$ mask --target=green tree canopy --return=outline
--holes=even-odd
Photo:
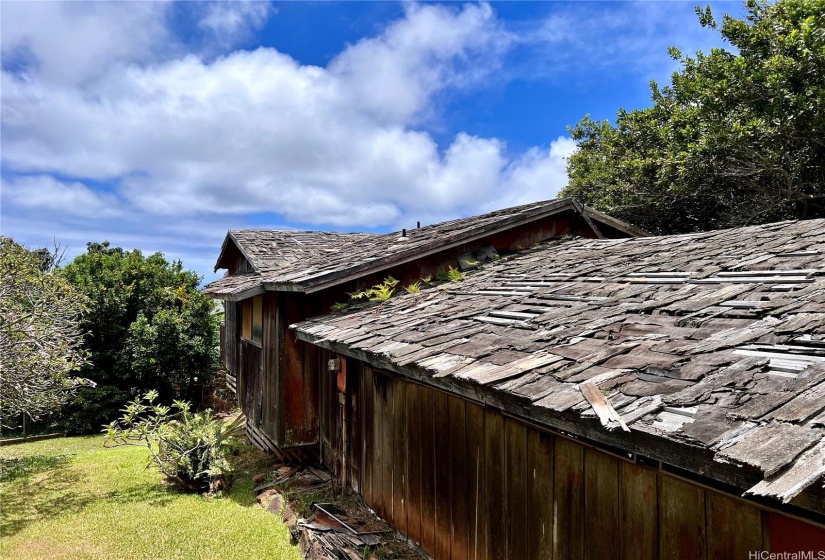
[[[709,8],[696,10],[702,26],[718,30],[731,47],[685,57],[673,47],[670,54],[681,63],[681,69],[673,74],[670,85],[662,88],[651,82],[653,106],[645,109],[618,112],[615,125],[586,117],[570,130],[579,148],[568,160],[569,184],[562,193],[656,233],[676,233],[789,219],[825,217],[825,0],[783,0],[774,3],[757,0],[747,0],[744,20],[725,15],[719,27]]]
[[[211,313],[213,306],[211,300],[197,290],[200,278],[194,272],[184,270],[181,261],[169,262],[159,252],[146,257],[138,249],[128,252],[105,243],[87,243],[87,252],[63,268],[62,273],[75,287],[90,299],[91,306],[84,323],[87,333],[83,347],[89,352],[90,361],[83,371],[83,375],[97,382],[100,387],[79,392],[80,400],[85,407],[98,409],[100,417],[91,421],[77,417],[76,421],[88,422],[88,429],[96,429],[129,398],[151,389],[159,390],[164,399],[183,398],[200,401],[199,387],[213,376],[216,369],[217,328]]]
[[[0,420],[5,427],[15,428],[23,413],[34,419],[61,406],[75,389],[86,381],[73,376],[83,364],[81,318],[88,301],[63,278],[44,265],[44,256],[48,250],[30,251],[4,236],[0,236],[0,410]],[[48,262],[53,264],[54,258],[50,255]]]

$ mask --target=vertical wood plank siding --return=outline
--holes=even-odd
[[[260,424],[257,424],[268,438],[274,439],[277,432],[278,416],[278,386],[277,382],[279,369],[278,352],[278,297],[276,293],[269,292],[263,296],[262,317],[262,341],[274,341],[275,344],[263,344],[262,383],[260,390],[262,394],[262,416]]]
[[[406,391],[406,384],[401,380],[393,379],[393,395],[391,419],[389,427],[392,431],[392,493],[393,513],[392,520],[395,527],[406,534],[407,530],[406,500],[407,440]]]
[[[584,448],[572,441],[561,438],[554,438],[555,465],[554,482],[553,554],[554,559],[582,559],[584,554]]]
[[[620,535],[635,535],[637,539],[635,546],[623,547],[619,551],[621,560],[653,560],[659,557],[658,550],[658,518],[657,514],[658,494],[658,475],[656,471],[630,463],[621,461],[619,465],[620,469],[619,500]]]
[[[406,494],[407,530],[406,534],[415,542],[422,542],[421,517],[422,486],[421,481],[422,445],[418,392],[419,386],[412,384],[406,384],[407,459],[406,468],[407,475]]]
[[[238,354],[239,352],[238,347],[240,331],[240,324],[238,320],[239,315],[238,310],[240,304],[236,302],[225,302],[225,317],[222,342],[224,365],[228,372],[233,376],[237,376]]]
[[[584,534],[589,535],[599,535],[599,538],[585,538],[585,558],[589,560],[617,560],[619,548],[618,503],[618,459],[591,448],[586,448],[584,464],[585,470],[585,521]]]
[[[451,399],[447,394],[435,390],[433,394],[434,440],[434,449],[429,459],[434,463],[435,473],[435,540],[434,557],[441,559],[449,559],[451,554],[452,534],[452,518],[451,505],[453,496],[450,475],[450,424],[449,403]]]
[[[552,527],[554,455],[552,437],[542,432],[530,429],[528,433],[528,446],[527,450],[528,464],[527,475],[528,479],[527,498],[527,510],[528,514],[527,531],[527,557],[536,560],[550,560],[552,556]]]
[[[334,473],[338,474],[337,465],[337,455],[339,447],[336,443],[340,433],[340,421],[336,382],[336,376],[330,373],[327,368],[327,361],[331,356],[330,352],[323,350],[320,355],[319,362],[320,414],[321,452],[324,465]],[[370,381],[370,391],[372,386]]]
[[[512,558],[527,558],[527,542],[525,538],[525,530],[527,523],[527,429],[525,424],[509,419],[505,419],[505,431],[506,453],[507,460],[505,486],[508,504],[508,515],[506,520],[507,532],[507,557]]]
[[[419,389],[419,401],[421,449],[421,538],[419,542],[426,551],[435,551],[436,512],[435,508],[436,498],[435,475],[435,468],[436,462],[433,458],[435,451],[435,434],[436,426],[434,413],[435,409],[434,398],[435,391],[422,385]],[[444,429],[439,425],[438,430]]]
[[[262,396],[261,392],[262,376],[262,351],[261,347],[247,340],[240,340],[240,363],[238,381],[238,395],[240,404],[249,422],[256,427],[260,427],[261,413],[261,404]]]
[[[316,402],[306,402],[305,391],[308,381],[305,377],[307,373],[304,368],[304,343],[298,340],[294,332],[288,329],[289,325],[302,319],[304,314],[304,303],[301,299],[302,294],[280,294],[278,309],[278,346],[280,393],[278,400],[278,408],[282,411],[279,417],[280,424],[277,428],[278,442],[284,447],[294,447],[315,441],[311,433],[307,433],[306,419],[311,415],[310,409],[317,408]],[[311,374],[316,375],[317,370]]]
[[[747,551],[769,549],[768,526],[781,526],[775,515],[741,500],[696,485],[654,468],[638,465],[577,442],[543,432],[493,410],[367,367],[359,368],[357,378],[360,408],[356,415],[358,440],[351,443],[360,454],[360,492],[369,505],[436,559],[491,560],[504,558],[561,560],[587,558],[631,560],[747,558]],[[825,531],[792,519],[788,521],[807,527],[809,536]]]
[[[347,396],[346,403],[350,437],[348,438],[349,484],[355,491],[360,493],[363,479],[362,467],[363,447],[362,427],[359,418],[361,411],[362,403],[360,379],[363,375],[363,365],[359,362],[353,362],[351,367],[347,368]],[[311,344],[306,346],[307,349],[312,348]]]
[[[671,558],[690,558],[701,560],[706,559],[706,533],[705,506],[706,492],[701,488],[682,480],[662,475],[659,480],[660,557],[664,559]]]
[[[484,407],[466,401],[465,406],[465,423],[467,479],[466,489],[468,500],[468,513],[469,545],[468,558],[472,560],[486,558],[486,548],[484,544],[484,535],[483,522],[485,516],[484,451]]]
[[[484,416],[484,431],[485,453],[484,458],[485,474],[484,531],[485,537],[486,559],[493,560],[506,557],[506,526],[503,521],[508,515],[505,488],[506,475],[505,458],[504,416],[493,410],[486,409]]]
[[[451,557],[455,560],[467,560],[468,556],[469,536],[469,516],[467,479],[465,405],[464,400],[451,398],[448,401],[449,417],[449,445],[447,449],[450,463],[450,487],[452,492],[451,509]]]
[[[375,415],[373,375],[372,369],[364,366],[361,381],[362,411],[359,416],[362,422],[362,427],[361,431],[362,439],[361,443],[362,449],[362,486],[361,493],[368,503],[373,503],[374,489],[374,469],[375,449],[373,436]]]

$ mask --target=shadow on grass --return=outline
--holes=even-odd
[[[4,484],[0,517],[0,537],[11,537],[31,524],[70,514],[77,513],[96,503],[107,502],[121,505],[139,502],[161,507],[166,505],[175,499],[175,492],[145,483],[138,483],[103,494],[96,493],[90,489],[81,470],[68,466],[68,460],[63,460],[42,471],[44,476],[34,478],[30,477],[19,477],[11,483]]]
[[[19,457],[0,457],[0,482],[7,483],[17,479],[33,475],[53,468],[68,463],[71,455],[65,454],[63,455],[35,455]]]

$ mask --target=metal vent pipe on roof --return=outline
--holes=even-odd
[[[406,229],[404,229],[406,228],[402,229],[402,237],[406,237]]]

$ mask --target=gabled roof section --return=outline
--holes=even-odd
[[[215,266],[215,270],[231,267],[230,257],[234,256],[234,249],[244,256],[257,272],[275,273],[285,270],[290,270],[297,264],[318,260],[332,253],[342,250],[363,239],[377,236],[372,234],[360,233],[345,233],[314,231],[245,229],[229,231],[222,247],[221,253]]]
[[[243,230],[230,230],[224,243],[215,268],[229,268],[238,253],[242,254],[257,272],[266,290],[312,291],[415,259],[437,251],[522,224],[566,211],[574,211],[581,214],[599,236],[598,224],[601,223],[630,235],[647,235],[644,231],[598,212],[570,199],[556,199],[509,208],[473,217],[448,221],[419,228],[406,230],[406,237],[400,231],[385,234],[335,233],[309,231]],[[211,284],[204,289],[211,294],[227,293],[228,277]]]
[[[746,493],[789,501],[825,476],[825,220],[809,220],[685,235],[621,239],[558,239],[468,273],[464,281],[395,297],[383,304],[366,304],[349,313],[316,318],[295,325],[299,338],[451,392],[498,407],[547,426],[658,460],[746,489]],[[802,506],[825,514],[821,488],[818,502]]]

